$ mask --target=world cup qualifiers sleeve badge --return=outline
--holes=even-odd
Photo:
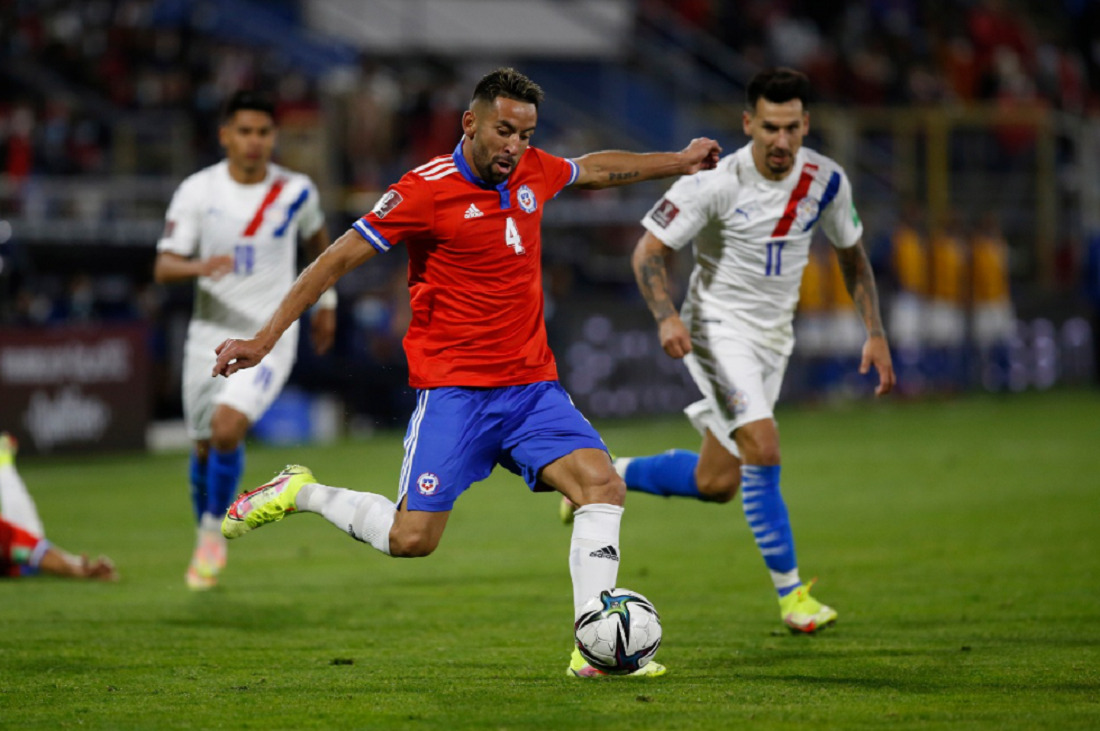
[[[663,228],[667,228],[679,213],[679,208],[666,198],[662,198],[654,207],[651,213],[652,218],[656,224]]]
[[[400,204],[403,200],[400,194],[394,190],[389,190],[378,201],[372,211],[379,219],[385,218],[385,216]]]

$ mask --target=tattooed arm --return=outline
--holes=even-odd
[[[629,184],[663,177],[692,174],[701,170],[714,168],[718,161],[721,149],[717,142],[707,138],[696,138],[685,148],[679,152],[635,153],[620,151],[606,151],[590,153],[574,160],[579,169],[574,186],[589,189],[596,189]]]
[[[891,357],[881,317],[876,286],[870,262],[860,241],[854,246],[836,251],[846,287],[867,330],[868,337],[863,347],[859,373],[867,373],[873,365],[879,375],[879,384],[875,392],[876,396],[888,393],[892,390],[896,380]]]
[[[681,358],[692,350],[690,336],[671,299],[668,288],[667,259],[674,251],[647,230],[638,241],[632,257],[632,263],[639,288],[658,324],[660,342],[666,353],[674,358]]]

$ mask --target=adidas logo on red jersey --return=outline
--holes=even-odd
[[[471,203],[467,210],[465,211],[464,218],[469,219],[483,216],[484,215],[475,205]]]

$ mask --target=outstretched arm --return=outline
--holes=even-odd
[[[684,357],[692,348],[689,334],[672,301],[668,289],[667,259],[674,252],[650,232],[646,231],[636,245],[632,258],[632,263],[638,287],[658,324],[660,344],[667,354],[676,359]]]
[[[104,556],[100,556],[91,562],[86,555],[76,556],[56,547],[50,547],[43,555],[39,564],[39,570],[43,572],[64,577],[94,579],[104,581],[118,581],[118,573],[110,559]]]
[[[846,287],[865,326],[868,336],[863,348],[859,373],[866,374],[873,365],[879,375],[879,384],[875,392],[876,396],[888,394],[897,382],[880,312],[877,290],[871,265],[861,241],[854,246],[836,250]]]
[[[706,169],[714,169],[719,159],[721,148],[716,141],[707,138],[696,138],[685,148],[679,152],[637,153],[621,151],[606,151],[590,153],[574,160],[580,170],[573,186],[589,189],[596,189],[623,185],[677,175],[688,175]]]
[[[332,301],[326,301],[326,295],[320,298],[317,306],[313,310],[310,321],[310,337],[314,350],[318,354],[323,354],[330,349],[335,339],[336,317],[335,290],[327,295]],[[311,262],[316,260],[325,250],[328,246],[330,241],[326,226],[322,227],[305,241],[305,250]]]
[[[230,339],[225,341],[216,348],[217,359],[212,375],[228,376],[241,369],[256,366],[274,346],[283,332],[314,304],[324,290],[334,285],[339,278],[371,258],[377,251],[354,230],[350,228],[303,271],[276,310],[253,338],[245,340]]]

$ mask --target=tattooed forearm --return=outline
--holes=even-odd
[[[676,309],[672,302],[668,292],[668,283],[666,263],[664,257],[657,253],[647,253],[635,260],[635,275],[640,290],[656,320],[660,322],[668,317],[676,314]]]
[[[868,258],[861,244],[845,249],[838,249],[837,254],[846,287],[867,330],[869,336],[881,336],[885,334],[882,322],[876,286],[872,269]]]
[[[608,176],[608,181],[615,183],[632,181],[640,177],[640,172],[635,170],[636,171],[616,172],[610,172]]]

